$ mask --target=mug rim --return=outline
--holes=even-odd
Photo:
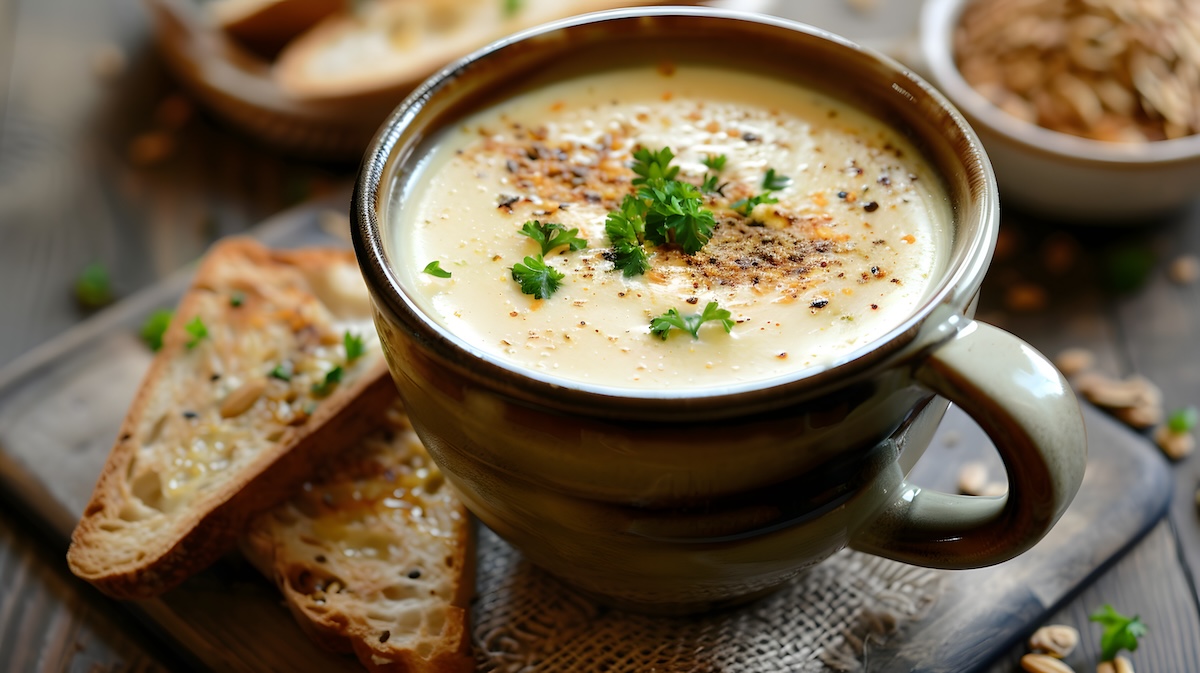
[[[700,7],[639,7],[595,12],[552,22],[504,37],[453,63],[424,81],[389,115],[366,150],[355,185],[352,204],[351,233],[359,265],[378,310],[405,327],[423,349],[432,351],[456,373],[526,402],[592,415],[620,415],[657,418],[676,412],[690,414],[715,412],[726,414],[735,398],[739,409],[779,407],[796,398],[844,385],[846,381],[893,358],[908,345],[939,306],[976,294],[992,255],[999,227],[999,201],[994,173],[980,141],[960,112],[940,92],[910,70],[886,56],[827,31],[795,21],[746,12]],[[971,229],[971,237],[949,261],[926,297],[905,319],[884,334],[828,363],[769,378],[727,385],[680,389],[615,387],[591,384],[520,368],[468,344],[426,314],[406,292],[386,253],[379,210],[388,195],[384,182],[404,129],[418,121],[427,104],[449,83],[468,74],[473,64],[493,58],[512,46],[578,28],[613,21],[634,21],[658,17],[710,19],[756,24],[825,41],[871,59],[897,78],[891,87],[912,99],[913,87],[930,98],[958,130],[967,145],[960,161],[971,185],[979,184],[978,215],[969,221],[958,219],[960,203],[947,194],[953,236]],[[407,156],[402,160],[406,165],[415,159]]]

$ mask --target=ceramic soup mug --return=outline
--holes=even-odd
[[[1087,451],[1081,413],[1068,384],[1045,358],[1020,340],[970,317],[998,234],[998,200],[992,171],[974,132],[938,92],[896,63],[821,30],[777,19],[696,8],[655,8],[600,13],[560,22],[502,40],[454,64],[424,83],[392,114],[366,153],[354,194],[353,233],[358,259],[376,304],[376,322],[390,368],[417,431],[471,511],[535,563],[586,592],[631,609],[676,613],[709,609],[763,594],[844,547],[934,568],[972,568],[1002,562],[1032,547],[1057,521],[1081,484]],[[905,251],[905,243],[836,232],[878,225],[887,211],[902,212],[921,188],[942,228],[925,253],[940,259],[924,273],[905,276],[912,304],[850,345],[812,362],[784,358],[829,327],[803,333],[778,325],[780,370],[702,380],[693,385],[614,383],[622,352],[570,351],[571,334],[590,338],[589,313],[551,354],[557,364],[591,365],[586,377],[520,360],[527,348],[501,348],[467,335],[462,310],[440,314],[435,294],[469,288],[476,272],[513,320],[554,314],[591,289],[577,275],[621,293],[652,293],[655,269],[640,277],[619,272],[603,215],[636,189],[631,148],[651,145],[648,138],[673,146],[683,172],[670,178],[698,185],[712,169],[728,186],[708,185],[702,202],[718,213],[714,240],[735,229],[768,247],[792,225],[818,234],[806,258],[850,265],[873,247]],[[833,121],[838,104],[893,131],[901,140],[883,143],[883,166],[864,170],[821,141],[789,172],[831,176],[832,189],[806,195],[775,175],[758,182],[766,158],[792,156],[803,138],[782,138],[790,123],[773,102],[749,116],[730,112],[728,90],[742,87],[749,98],[789,89],[820,94]],[[1002,497],[969,497],[926,490],[905,481],[950,401],[964,408],[992,439],[1006,466],[1010,491]],[[554,267],[575,265],[559,296],[527,296],[514,267],[538,245],[516,232],[534,218],[580,222],[589,247],[545,253]],[[695,340],[682,329],[659,339],[645,319],[609,340],[640,349],[662,348],[658,363],[717,347],[736,363],[757,325],[735,308],[736,325],[702,325]],[[765,296],[802,302],[803,314],[816,315],[889,284],[877,265],[841,292],[820,291],[837,283],[822,263],[792,269],[802,281],[781,280]],[[435,229],[422,250],[452,241],[441,262],[449,278],[420,273],[425,261],[405,227],[436,210],[447,225],[503,216],[520,254],[492,252],[493,239]],[[808,215],[771,226],[771,198],[736,202],[759,191]],[[487,167],[437,181],[427,176],[451,162],[479,159]],[[662,270],[683,243],[638,242]],[[520,116],[532,110],[565,115],[542,127]],[[598,126],[612,132],[558,141],[555,134]],[[517,106],[485,123],[472,115],[514,101]],[[726,301],[720,278],[695,293]],[[718,265],[720,253],[703,249],[689,263]],[[730,258],[731,283],[756,263]],[[552,103],[555,94],[588,77],[600,78]],[[719,166],[704,148],[730,152],[730,166]],[[455,132],[464,138],[459,150],[438,152]],[[490,164],[475,154],[481,145],[496,151]],[[916,161],[926,178],[895,166]],[[548,188],[568,196],[547,200]],[[628,96],[638,104],[620,113]]]

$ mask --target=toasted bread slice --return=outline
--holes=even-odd
[[[230,239],[215,246],[202,263],[164,337],[163,346],[146,374],[81,520],[73,534],[67,560],[73,572],[116,598],[140,598],[158,595],[233,548],[250,517],[288,498],[324,457],[369,431],[395,395],[371,320],[370,301],[352,253],[328,249],[274,252],[249,239]],[[362,339],[362,355],[348,358],[344,341],[347,333]]]
[[[467,624],[467,606],[474,584],[469,516],[451,487],[445,484],[397,402],[378,431],[331,459],[292,500],[255,519],[241,545],[247,558],[278,585],[297,621],[316,641],[332,651],[353,652],[370,671],[397,673],[440,673],[473,670]]]
[[[346,8],[349,0],[219,0],[210,5],[213,17],[220,28],[244,46],[265,57],[272,58],[291,40],[310,28],[321,20]]]
[[[523,0],[513,3],[491,0],[381,0],[366,4],[359,10],[330,16],[280,51],[274,74],[283,90],[298,99],[311,100],[405,92],[440,67],[496,39],[542,23],[592,11],[645,4],[664,4],[653,0]]]

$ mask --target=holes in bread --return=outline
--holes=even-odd
[[[419,594],[418,590],[415,586],[408,584],[394,584],[384,588],[382,592],[384,597],[391,601],[402,601],[416,598]]]
[[[392,613],[379,611],[374,609],[369,609],[366,613],[366,617],[368,621],[376,624],[389,626],[394,625],[394,617]]]
[[[424,490],[431,495],[436,494],[440,489],[444,483],[444,478],[440,472],[434,471],[429,476],[423,485]]]
[[[441,609],[430,609],[427,613],[427,625],[428,633],[435,634],[440,634],[445,628],[447,619],[445,611]]]
[[[131,496],[142,505],[157,512],[163,512],[163,494],[161,477],[157,472],[146,471],[136,477],[130,484]],[[146,518],[147,513],[132,502],[126,504],[121,511],[120,517],[127,521],[137,521]]]
[[[157,442],[165,426],[167,415],[164,413],[158,417],[145,437],[142,441],[143,444],[151,444]]]
[[[395,629],[402,632],[418,632],[422,624],[423,618],[423,610],[419,607],[414,606],[410,608],[398,611],[393,618],[392,624]],[[427,656],[427,653],[421,656]]]
[[[289,567],[286,577],[288,586],[295,592],[306,595],[319,604],[324,603],[327,596],[348,591],[345,582],[335,575],[306,566],[297,564]]]

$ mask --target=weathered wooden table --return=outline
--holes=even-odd
[[[138,0],[0,0],[0,367],[87,317],[74,301],[73,282],[88,263],[99,263],[109,270],[118,296],[130,294],[196,258],[213,238],[243,230],[282,208],[347,181],[354,168],[289,161],[201,114],[181,115],[174,87],[151,50],[146,16]],[[1012,251],[999,255],[984,289],[980,316],[1020,335],[1049,355],[1071,345],[1092,348],[1109,374],[1140,373],[1161,385],[1169,408],[1200,403],[1200,285],[1177,286],[1166,280],[1165,265],[1181,254],[1200,254],[1200,201],[1189,210],[1133,229],[1089,231],[1007,215],[1004,227]],[[179,657],[122,609],[67,573],[60,542],[47,538],[30,515],[0,496],[0,671],[152,671],[181,669]],[[1106,601],[1143,617],[1152,630],[1132,659],[1142,673],[1194,673],[1199,608],[1194,573],[1200,569],[1200,518],[1194,498],[1200,482],[1200,454],[1173,465],[1176,489],[1168,517],[1062,609],[1057,619],[1089,633],[1082,646],[1096,650],[1095,628],[1087,623],[1087,614]],[[1118,292],[1107,283],[1115,259],[1127,262],[1145,258],[1153,262],[1141,284]],[[1004,295],[1018,283],[1031,283],[1048,291],[1049,304],[1034,311],[1010,312]],[[138,135],[159,129],[173,146],[160,161],[138,162],[128,151]],[[995,669],[1014,670],[1018,651]]]

